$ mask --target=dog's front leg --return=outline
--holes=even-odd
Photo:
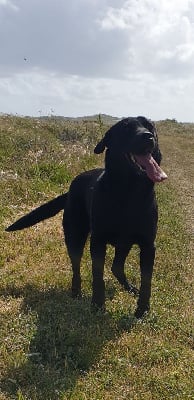
[[[92,262],[93,285],[92,304],[93,305],[98,308],[103,309],[105,306],[105,285],[103,277],[104,271],[104,267],[106,251],[106,244],[101,238],[96,236],[92,234],[91,236],[90,247]]]
[[[132,246],[132,244],[130,244],[126,246],[117,246],[115,249],[115,256],[113,262],[112,269],[111,267],[112,272],[117,279],[119,283],[123,286],[126,291],[136,296],[140,293],[139,292],[138,289],[128,282],[124,270],[124,266],[126,258]]]
[[[135,312],[135,316],[140,319],[148,310],[149,312],[150,304],[149,304],[151,293],[151,283],[154,263],[155,255],[155,248],[154,243],[146,245],[140,246],[140,261],[141,279],[140,292],[137,304],[137,308]]]

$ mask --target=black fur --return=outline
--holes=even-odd
[[[5,230],[12,231],[31,226],[42,220],[53,216],[64,208],[63,224],[66,244],[71,261],[73,273],[72,284],[72,296],[79,296],[81,292],[80,263],[87,236],[91,234],[90,243],[93,279],[93,288],[92,303],[99,308],[103,308],[105,303],[105,287],[103,277],[104,264],[107,244],[111,244],[115,249],[115,255],[112,266],[112,272],[123,287],[129,292],[138,295],[137,308],[134,316],[140,319],[149,308],[149,304],[151,292],[151,283],[155,253],[155,247],[154,243],[157,229],[157,205],[154,190],[154,184],[147,176],[145,172],[134,162],[133,154],[144,154],[148,149],[159,165],[161,158],[156,131],[152,122],[143,117],[136,118],[127,118],[119,122],[108,130],[103,139],[99,142],[94,150],[96,154],[103,152],[106,147],[105,164],[105,169],[97,169],[82,173],[73,180],[68,193],[64,194],[41,206],[22,218]],[[141,284],[139,291],[127,281],[124,271],[125,260],[133,244],[138,244],[140,251]]]

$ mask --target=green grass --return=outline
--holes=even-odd
[[[109,247],[106,262],[105,276],[106,286],[106,314],[93,314],[90,309],[91,291],[91,265],[88,244],[85,251],[82,264],[83,296],[82,300],[73,300],[70,295],[71,269],[63,239],[61,224],[62,217],[61,213],[54,218],[27,230],[10,234],[3,231],[6,226],[37,205],[67,190],[72,177],[81,171],[102,165],[103,159],[93,155],[93,147],[106,128],[101,121],[84,123],[53,121],[44,121],[6,116],[1,118],[0,169],[1,173],[0,188],[2,195],[0,201],[0,272],[1,276],[0,287],[0,358],[0,400],[121,400],[125,399],[144,400],[194,399],[194,383],[193,279],[191,238],[193,205],[192,186],[194,169],[192,163],[194,140],[194,126],[178,124],[174,121],[163,121],[158,124],[161,145],[164,156],[163,167],[170,177],[165,183],[157,186],[157,194],[160,212],[156,259],[152,290],[152,305],[150,314],[142,321],[135,320],[133,316],[136,300],[123,291],[111,275],[110,268],[113,250]],[[134,248],[127,260],[126,270],[131,282],[139,286],[138,248]]]

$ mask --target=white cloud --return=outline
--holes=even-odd
[[[97,113],[105,113],[122,117],[122,116],[143,114],[153,119],[175,118],[184,121],[191,121],[193,117],[193,102],[194,80],[180,80],[179,82],[172,80],[165,80],[161,81],[159,86],[157,77],[149,75],[145,75],[143,80],[141,74],[134,75],[132,80],[121,80],[98,78],[86,78],[75,76],[64,76],[63,78],[50,73],[44,73],[44,75],[38,73],[17,75],[0,81],[0,93],[3,95],[0,98],[0,111],[10,113],[14,111],[24,115],[37,115],[41,112],[42,115],[49,115],[53,109],[56,115],[74,116],[85,115]]]
[[[2,6],[7,7],[15,11],[18,11],[18,7],[10,0],[0,0],[0,7]]]
[[[180,77],[186,73],[193,74],[194,56],[194,3],[190,0],[170,0],[160,0],[142,0],[141,2],[136,0],[131,0],[125,2],[121,9],[109,8],[106,14],[101,21],[101,28],[106,31],[111,31],[124,30],[128,36],[129,55],[128,70],[129,74],[137,70],[143,72],[159,74],[163,73],[171,76],[178,74]],[[184,64],[189,61],[189,65]]]
[[[99,5],[99,0],[75,0],[71,2],[44,0],[0,0],[0,43],[1,53],[0,76],[0,111],[17,112],[24,114],[36,114],[40,108],[46,113],[53,107],[60,115],[77,115],[98,112],[107,112],[118,115],[141,114],[149,113],[153,118],[160,118],[160,115],[179,119],[194,118],[191,109],[192,99],[194,60],[194,0],[101,0]]]

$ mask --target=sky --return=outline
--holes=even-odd
[[[0,0],[0,113],[36,116],[44,115],[83,116],[103,113],[119,117],[143,115],[154,120],[170,118],[185,122],[194,122],[194,0]]]

